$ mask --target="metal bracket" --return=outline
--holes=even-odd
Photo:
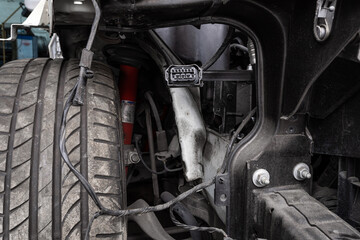
[[[10,37],[8,38],[0,38],[0,41],[11,41],[16,40],[17,36],[17,31],[18,29],[29,28],[49,28],[50,23],[49,16],[49,12],[48,14],[49,8],[48,1],[46,0],[41,0],[26,20],[21,24],[12,24],[10,28]]]
[[[328,38],[330,34],[332,29],[335,12],[337,0],[317,0],[317,5],[315,14],[314,25],[314,29],[313,29],[316,40],[320,42],[324,41]]]
[[[48,45],[48,49],[50,58],[55,59],[59,58],[63,58],[60,44],[60,40],[57,34],[55,33],[54,33]]]
[[[229,175],[227,174],[220,174],[216,176],[215,186],[214,201],[214,202],[216,206],[226,206],[229,204],[230,194],[230,186]]]

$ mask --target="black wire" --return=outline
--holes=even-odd
[[[70,93],[66,101],[63,112],[61,124],[60,129],[60,152],[62,157],[64,161],[73,173],[79,180],[82,184],[86,190],[97,206],[101,209],[102,207],[101,203],[94,190],[86,179],[72,164],[69,158],[67,150],[65,143],[66,141],[65,134],[65,130],[67,122],[66,118],[70,108],[72,104],[73,99],[75,95],[78,84],[78,81]]]
[[[136,150],[140,159],[140,160],[144,166],[147,170],[154,174],[161,175],[159,174],[163,174],[167,172],[165,169],[159,172],[155,171],[154,171],[147,165],[142,156],[142,153],[139,146],[138,140],[136,140],[135,143]]]
[[[228,166],[230,158],[230,154],[236,139],[237,139],[237,137],[245,126],[250,120],[252,116],[256,113],[257,108],[255,106],[255,108],[251,110],[249,114],[245,117],[239,126],[236,130],[231,139],[226,151],[223,163],[221,167],[218,172],[223,173],[225,172]]]
[[[165,161],[163,161],[164,168],[165,169],[159,172],[155,171],[154,171],[148,166],[142,156],[142,152],[141,152],[139,144],[139,140],[135,140],[135,144],[136,150],[138,154],[140,160],[146,169],[150,172],[158,175],[163,174],[167,172],[175,172],[183,170],[183,168],[181,167],[173,169],[168,168]]]
[[[183,169],[182,167],[171,169],[167,167],[166,162],[167,161],[163,161],[164,169],[169,172],[176,172],[184,170]]]
[[[219,58],[225,50],[229,45],[232,39],[233,34],[235,31],[236,30],[232,27],[229,27],[228,33],[227,34],[222,44],[215,53],[209,61],[208,59],[208,63],[207,61],[202,67],[203,72],[204,71],[211,67]]]
[[[101,216],[101,212],[96,212],[92,217],[89,222],[88,226],[87,227],[85,238],[85,240],[89,239],[89,236],[93,222],[94,222],[94,220],[100,216]]]
[[[164,210],[168,208],[192,194],[213,184],[214,184],[215,178],[197,185],[168,202],[163,204],[141,208],[121,210],[112,210],[107,208],[103,206],[95,191],[91,185],[86,179],[72,164],[69,158],[65,143],[66,141],[65,135],[66,131],[67,117],[69,110],[73,103],[73,100],[78,84],[77,82],[76,84],[70,93],[67,99],[64,107],[60,130],[60,152],[62,157],[64,161],[71,171],[79,180],[89,195],[96,205],[100,210],[93,215],[89,223],[86,234],[86,239],[88,239],[91,228],[93,221],[101,215],[105,215],[116,216],[120,217],[125,216],[143,214],[145,213]]]
[[[170,210],[170,217],[172,221],[176,226],[186,229],[190,231],[205,231],[211,233],[217,232],[223,235],[225,240],[232,240],[225,232],[224,230],[219,228],[213,227],[201,227],[197,226],[189,225],[182,223],[178,220],[176,218],[174,215],[173,211],[173,207],[170,207],[169,212]]]

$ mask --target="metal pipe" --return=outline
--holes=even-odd
[[[153,136],[153,132],[151,119],[151,115],[149,107],[147,106],[145,109],[146,122],[148,139],[149,149],[150,154],[151,166],[152,171],[156,172],[157,171],[156,166],[154,141]],[[160,198],[158,180],[157,175],[154,173],[152,173],[152,178],[154,197],[154,201],[156,205],[158,203]]]

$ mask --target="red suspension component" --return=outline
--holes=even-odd
[[[120,79],[119,84],[120,96],[122,107],[122,122],[124,134],[124,145],[130,145],[132,140],[133,126],[135,118],[135,109],[137,89],[138,77],[138,68],[132,66],[126,65],[120,65]]]

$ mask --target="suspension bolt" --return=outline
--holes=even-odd
[[[264,169],[258,169],[253,173],[252,180],[254,185],[258,187],[264,187],[270,184],[270,175],[268,171]]]
[[[310,169],[308,165],[304,163],[300,163],[296,165],[293,170],[293,175],[295,179],[301,181],[306,179],[310,179],[312,176],[310,172]]]
[[[134,163],[134,164],[139,162],[140,160],[138,153],[134,151],[130,151],[132,152],[129,152],[129,161],[130,163]]]

